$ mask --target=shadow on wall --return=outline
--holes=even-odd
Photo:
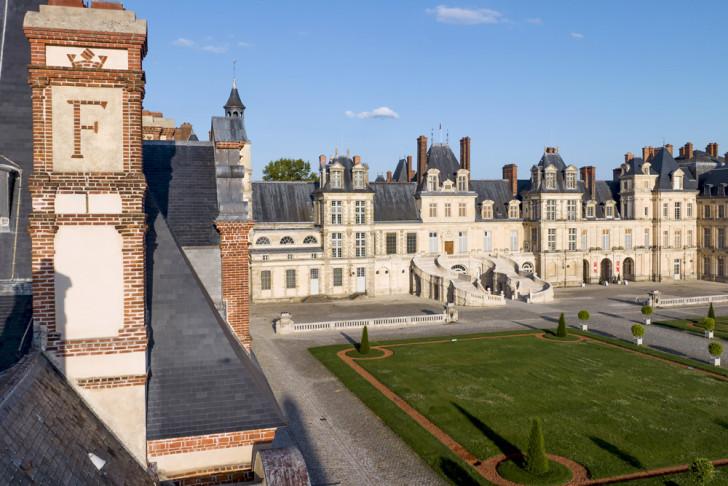
[[[312,486],[322,486],[332,484],[340,484],[333,478],[329,477],[315,449],[313,442],[307,429],[307,425],[302,417],[298,406],[292,397],[288,396],[284,396],[282,402],[282,408],[288,421],[288,425],[285,430],[288,440],[298,447],[304,457]],[[284,437],[280,446],[285,446],[289,445]],[[318,420],[325,421],[326,417],[322,417]]]
[[[29,350],[32,337],[32,329],[28,330],[30,334],[26,336],[27,327],[32,316],[32,295],[9,295],[0,297],[0,373],[14,365]]]

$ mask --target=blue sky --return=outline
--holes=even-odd
[[[459,137],[472,137],[472,170],[475,178],[500,178],[502,164],[518,162],[522,179],[548,145],[556,145],[568,163],[597,165],[599,178],[609,178],[627,151],[639,152],[641,146],[671,143],[677,147],[691,140],[698,149],[713,141],[722,142],[721,152],[728,151],[728,61],[728,1],[528,1],[502,0],[443,3],[423,1],[381,1],[127,0],[124,5],[149,21],[149,53],[145,62],[147,80],[146,109],[162,111],[179,122],[190,121],[201,139],[207,139],[210,116],[220,114],[231,84],[233,60],[237,60],[237,80],[246,109],[246,125],[252,142],[256,179],[267,161],[283,156],[304,158],[316,166],[319,153],[330,155],[336,150],[360,154],[373,175],[392,169],[399,158],[415,152],[416,137],[442,125],[457,155]]]

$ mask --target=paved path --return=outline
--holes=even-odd
[[[392,298],[367,298],[329,303],[303,304],[257,304],[252,308],[251,329],[254,339],[254,350],[289,421],[288,433],[281,434],[280,442],[293,441],[300,447],[309,466],[313,485],[427,485],[445,483],[423,461],[316,360],[308,351],[309,347],[358,340],[360,331],[311,333],[303,335],[276,336],[271,325],[281,311],[290,311],[297,322],[310,322],[325,319],[375,317],[440,312],[442,308],[439,304],[407,296]],[[378,340],[464,334],[514,329],[555,327],[560,312],[566,312],[569,324],[577,325],[576,312],[585,307],[592,315],[589,329],[622,339],[631,339],[630,326],[642,318],[634,299],[646,297],[648,291],[658,287],[665,295],[707,295],[728,293],[728,285],[703,282],[686,284],[640,284],[608,287],[592,286],[582,289],[556,290],[556,301],[548,304],[530,304],[509,301],[507,306],[494,309],[460,309],[461,320],[456,324],[403,329],[370,329],[370,340]],[[652,325],[646,329],[645,344],[656,349],[708,362],[707,340],[702,337]],[[698,307],[658,310],[652,317],[653,321],[704,315],[708,308]],[[728,305],[715,307],[717,315],[728,315]]]

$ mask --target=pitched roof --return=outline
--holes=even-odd
[[[728,196],[728,167],[723,166],[712,170],[700,176],[699,185],[700,195],[705,196],[717,196],[721,197]]]
[[[200,246],[215,245],[219,243],[219,236],[213,224],[218,215],[217,189],[215,175],[214,149],[210,142],[173,142],[146,141],[143,145],[144,171],[148,183],[149,189],[181,246]]]
[[[439,183],[442,184],[445,180],[449,179],[454,182],[456,179],[456,173],[461,167],[455,155],[448,144],[441,143],[431,144],[427,154],[427,169],[437,169],[440,173]],[[424,182],[426,178],[423,178],[423,184]]]
[[[404,158],[399,160],[395,169],[393,173],[393,182],[409,182],[409,176],[407,173],[407,160],[408,159]]]
[[[662,147],[658,148],[653,158],[649,160],[652,168],[658,175],[658,186],[660,191],[672,191],[672,177],[673,172],[680,168],[676,161],[666,148]],[[683,189],[697,189],[697,182],[692,176],[691,171],[684,171],[686,176],[683,181]]]
[[[470,189],[477,193],[476,205],[481,205],[483,201],[490,200],[494,202],[494,219],[500,219],[507,218],[508,214],[507,210],[509,202],[514,199],[511,189],[510,182],[506,180],[471,180]],[[476,219],[480,219],[479,211]]]
[[[305,223],[313,223],[314,219],[313,210],[313,194],[317,188],[318,184],[313,182],[292,182],[264,181],[252,183],[253,199],[253,218],[255,222],[268,223],[286,222]]]
[[[146,207],[150,227],[147,233],[147,269],[150,340],[150,371],[147,394],[147,436],[149,440],[277,427],[285,424],[282,413],[261,370],[241,347],[228,325],[220,316],[194,270],[179,246],[153,200],[149,196]]]
[[[125,484],[153,484],[152,478],[85,404],[57,369],[41,353],[33,352],[11,369],[0,375],[0,445],[0,476],[2,484],[58,484],[65,485],[98,484],[118,485]],[[90,452],[107,462],[100,471],[94,466],[89,457]]]
[[[398,182],[388,183],[377,182],[369,184],[374,192],[374,220],[378,222],[397,221],[419,221],[420,219],[417,209],[415,199],[416,183],[402,183]]]
[[[566,165],[563,160],[559,153],[544,153],[537,166],[545,168],[550,165],[554,165],[557,170],[561,171],[565,169]]]
[[[235,81],[233,81],[233,85],[228,99],[224,106],[226,110],[233,108],[238,108],[244,111],[245,107],[239,95]]]
[[[248,142],[249,140],[245,129],[243,117],[226,117],[214,116],[211,121],[211,128],[213,140],[217,142],[237,142],[239,141]]]

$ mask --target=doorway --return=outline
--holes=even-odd
[[[310,268],[310,295],[319,295],[319,268]]]
[[[590,262],[584,258],[583,263],[583,281],[586,285],[590,283]]]
[[[454,253],[454,242],[452,241],[445,241],[444,243],[445,249],[445,253],[449,255],[455,254]]]
[[[612,278],[612,262],[608,258],[602,259],[601,266],[600,281],[605,282],[603,281],[610,282]]]
[[[626,280],[635,280],[635,266],[633,258],[626,258],[623,263],[623,274],[624,272],[623,278]]]
[[[366,276],[365,267],[357,267],[356,272],[356,293],[366,293]]]

